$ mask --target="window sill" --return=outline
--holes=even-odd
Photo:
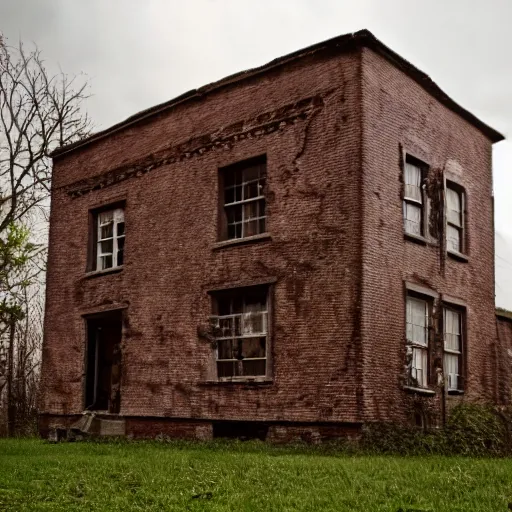
[[[120,267],[117,267],[101,270],[87,272],[85,276],[87,278],[91,278],[98,277],[103,275],[112,274],[118,273],[122,271],[124,267],[122,266],[118,266]]]
[[[462,262],[468,262],[469,260],[468,256],[464,254],[455,251],[449,250],[447,250],[447,254],[452,258]]]
[[[272,239],[271,234],[267,233],[260,234],[248,237],[220,241],[215,243],[213,246],[213,250],[221,249],[227,247],[255,242],[270,240]]]
[[[463,390],[458,390],[452,389],[454,390],[447,390],[447,394],[451,396],[456,396],[465,394]]]
[[[404,239],[422,245],[426,245],[428,244],[428,240],[422,236],[416,235],[410,233],[404,232]]]
[[[405,391],[424,395],[433,396],[437,393],[433,390],[428,388],[421,388],[410,386],[402,386]]]
[[[273,384],[273,379],[264,377],[259,378],[255,377],[256,378],[235,378],[229,379],[209,380],[201,382],[200,381],[200,385],[207,386],[211,386],[236,385],[252,385],[256,386],[263,385],[269,385]]]

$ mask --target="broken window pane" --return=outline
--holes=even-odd
[[[217,348],[218,377],[249,376],[265,375],[266,361],[267,325],[267,286],[256,286],[248,288],[224,292],[220,292],[216,301],[218,314],[214,321],[216,326]],[[237,360],[234,364],[225,364],[227,359]],[[260,361],[252,363],[246,360],[258,359]]]
[[[117,265],[119,266],[123,264],[124,258],[124,237],[120,237],[122,238],[118,238],[117,242],[118,246],[117,261]]]

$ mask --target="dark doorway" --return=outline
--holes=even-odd
[[[92,317],[87,318],[87,347],[85,397],[85,409],[90,410],[99,410],[118,414],[120,407],[121,346],[122,328],[122,311],[115,311]]]

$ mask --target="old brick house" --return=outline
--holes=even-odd
[[[86,140],[55,151],[40,426],[43,436],[52,425],[68,426],[80,419],[84,411],[95,411],[96,429],[115,424],[118,431],[139,436],[162,434],[203,437],[244,434],[277,439],[328,437],[358,430],[363,423],[378,420],[441,424],[448,408],[459,400],[497,400],[491,145],[503,137],[451,100],[424,74],[364,30],[321,43],[198,89],[138,114]],[[91,429],[92,415],[80,428]]]

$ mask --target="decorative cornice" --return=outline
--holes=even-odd
[[[333,91],[326,91],[321,93],[284,106],[276,110],[266,112],[252,119],[238,122],[214,132],[189,139],[183,143],[170,147],[132,163],[121,166],[93,177],[77,181],[66,187],[67,194],[74,198],[79,197],[92,191],[111,186],[131,178],[139,177],[159,167],[201,156],[210,151],[229,150],[236,142],[246,139],[258,138],[280,130],[301,120],[306,120],[313,112],[322,108],[324,104],[323,98]]]

